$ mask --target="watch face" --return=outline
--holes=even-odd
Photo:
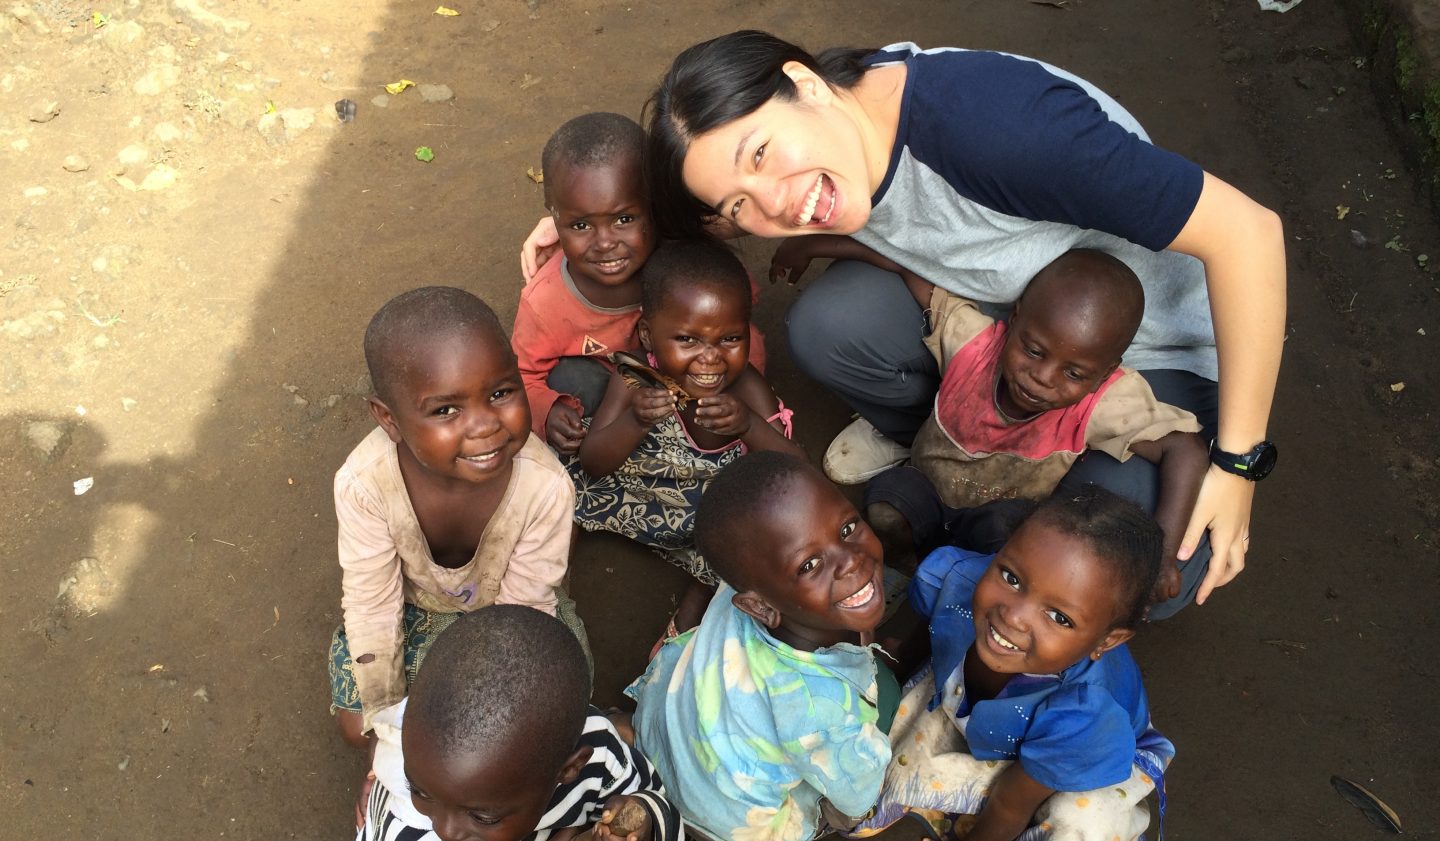
[[[1277,450],[1273,443],[1263,442],[1251,451],[1249,472],[1254,481],[1258,481],[1265,478],[1274,468],[1277,462],[1278,454]]]

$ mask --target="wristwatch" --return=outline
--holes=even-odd
[[[1276,446],[1270,441],[1263,441],[1244,454],[1229,453],[1218,448],[1213,438],[1209,450],[1209,457],[1211,462],[1225,471],[1252,481],[1260,481],[1270,474],[1276,465],[1278,454]]]

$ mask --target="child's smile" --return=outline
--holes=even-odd
[[[556,225],[561,247],[567,257],[572,278],[580,292],[595,305],[612,306],[632,304],[639,299],[638,288],[629,283],[654,250],[655,238],[650,224],[648,203],[641,187],[642,181],[637,162],[628,159],[597,166],[563,166],[548,174],[550,206]],[[617,300],[617,288],[624,286],[630,290],[623,300]]]

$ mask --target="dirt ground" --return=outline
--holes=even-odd
[[[470,287],[510,318],[519,294],[516,248],[541,210],[540,188],[526,177],[550,131],[567,117],[597,108],[634,114],[675,52],[699,39],[744,26],[764,27],[813,47],[900,41],[999,49],[1043,58],[1092,79],[1132,110],[1160,143],[1199,161],[1285,216],[1289,249],[1290,331],[1272,431],[1283,458],[1258,495],[1250,568],[1209,604],[1144,632],[1136,644],[1158,723],[1180,749],[1170,776],[1166,837],[1359,838],[1376,831],[1329,788],[1332,773],[1362,781],[1398,810],[1410,835],[1436,835],[1437,726],[1427,699],[1435,689],[1440,358],[1440,230],[1415,195],[1338,10],[1314,0],[1283,15],[1259,12],[1253,0],[1071,0],[1062,7],[1021,0],[613,2],[447,0],[460,16],[434,15],[435,2],[111,1],[106,5],[40,0],[0,17],[0,511],[0,837],[120,838],[346,838],[361,758],[341,746],[326,711],[325,648],[340,611],[330,480],[346,453],[369,430],[359,335],[377,305],[402,290],[435,281]],[[598,656],[597,702],[612,703],[643,663],[682,580],[616,540],[586,539],[574,563],[574,590]],[[770,337],[773,384],[797,410],[801,441],[817,456],[848,417],[842,405],[796,374],[785,353],[781,318],[796,290],[766,289],[758,318]],[[412,89],[391,97],[381,86],[403,78],[452,90]],[[744,253],[759,274],[773,246],[750,241]],[[338,123],[332,103],[346,97],[359,104],[353,123]]]

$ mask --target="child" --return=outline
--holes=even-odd
[[[913,470],[902,469],[878,476],[866,493],[867,515],[873,516],[888,539],[908,525],[915,546],[933,549],[942,520],[955,523],[956,511],[1010,499],[1039,500],[1052,492],[1083,451],[1100,450],[1123,462],[1134,453],[1159,465],[1161,485],[1155,514],[1166,536],[1163,566],[1153,601],[1174,598],[1182,589],[1176,555],[1209,462],[1193,414],[1157,401],[1143,377],[1119,364],[1139,325],[1144,308],[1143,289],[1132,271],[1116,258],[1095,250],[1075,249],[1056,259],[1035,276],[1014,306],[1008,321],[994,321],[970,302],[927,284],[907,281],[933,322],[927,342],[942,366],[942,379],[933,412],[917,434],[912,451]],[[951,532],[949,539],[967,548],[984,549],[972,511],[966,536]],[[1202,563],[1190,563],[1185,577],[1198,586],[1204,572]],[[991,507],[1003,521],[1008,508],[1003,504]],[[885,506],[894,506],[904,520],[900,523]]]
[[[682,838],[678,812],[665,798],[661,781],[646,758],[624,742],[602,712],[586,703],[589,693],[584,655],[574,636],[555,620],[529,608],[499,604],[460,616],[430,648],[408,698],[375,717],[379,742],[374,759],[375,779],[356,841],[429,841],[433,839],[484,838],[488,841],[560,841],[590,827],[596,840],[666,841]],[[621,827],[637,806],[641,809],[630,827]]]
[[[582,418],[592,416],[603,396],[610,369],[601,363],[610,352],[636,348],[635,330],[640,314],[641,287],[637,274],[656,246],[640,165],[645,132],[631,119],[614,113],[590,113],[565,122],[548,141],[541,156],[545,202],[557,231],[564,259],[550,260],[522,292],[512,338],[533,416],[533,430],[561,455],[574,455],[586,433]],[[752,362],[763,371],[763,344],[757,331],[752,332]]]
[[[856,834],[871,835],[908,811],[931,817],[975,814],[967,841],[1025,838],[1136,838],[1146,829],[1150,815],[1141,801],[1152,788],[1159,789],[1162,818],[1164,809],[1162,772],[1175,752],[1171,743],[1153,729],[1140,673],[1125,645],[1141,620],[1156,573],[1163,536],[1149,515],[1105,489],[1089,486],[1044,500],[996,556],[945,547],[926,558],[911,586],[911,606],[928,624],[932,669],[908,689],[890,735],[894,751],[877,814]]]
[[[714,586],[714,576],[692,547],[693,513],[707,482],[721,468],[750,450],[800,451],[790,440],[790,411],[784,408],[762,376],[746,362],[750,344],[750,278],[737,257],[721,244],[693,241],[663,243],[641,270],[644,296],[638,332],[652,367],[679,385],[687,399],[683,402],[664,388],[629,388],[621,374],[614,374],[575,459],[567,463],[577,490],[576,522],[587,531],[612,531],[660,550],[694,577],[675,614],[674,630],[685,630],[697,623]]]
[[[878,541],[854,507],[813,466],[793,455],[763,451],[744,457],[722,471],[705,494],[697,519],[695,539],[723,582],[697,629],[666,642],[646,673],[626,690],[639,703],[634,718],[637,744],[657,765],[685,819],[712,838],[757,841],[804,841],[824,827],[848,828],[875,804],[891,751],[886,734],[900,694],[893,675],[869,647],[885,612],[882,556]]]
[[[368,405],[378,425],[349,456],[334,479],[345,622],[335,633],[330,654],[332,706],[346,742],[365,747],[374,713],[402,699],[424,648],[458,614],[496,603],[523,604],[555,615],[558,601],[562,618],[578,634],[584,634],[570,602],[557,591],[567,571],[573,491],[563,467],[530,430],[530,414],[514,356],[493,310],[471,293],[448,287],[425,287],[399,295],[379,309],[365,332],[364,348],[374,391]]]

